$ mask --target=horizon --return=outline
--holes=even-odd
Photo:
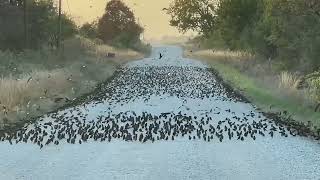
[[[145,30],[143,36],[145,41],[155,41],[160,40],[166,37],[181,37],[181,38],[193,36],[196,34],[193,32],[188,32],[184,34],[179,32],[175,27],[170,26],[169,21],[171,17],[161,10],[168,7],[172,0],[160,0],[162,1],[154,0],[122,0],[134,13],[137,21]],[[71,16],[73,20],[78,24],[76,25],[81,25],[88,22],[92,22],[96,20],[103,15],[106,5],[109,0],[64,0],[62,5],[62,9],[66,14]]]

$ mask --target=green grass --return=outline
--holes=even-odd
[[[225,63],[220,59],[216,59],[207,55],[195,54],[190,56],[205,62],[213,68],[217,70],[222,78],[233,87],[241,92],[245,96],[254,104],[260,108],[264,111],[269,112],[278,112],[287,111],[293,118],[296,121],[302,122],[306,124],[310,120],[314,126],[320,127],[320,113],[314,111],[314,109],[301,102],[297,97],[285,95],[280,93],[277,89],[271,87],[263,83],[258,78],[250,76],[238,70],[238,69],[227,63]]]

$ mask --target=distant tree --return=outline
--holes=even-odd
[[[216,18],[215,13],[217,6],[216,0],[175,0],[169,5],[171,6],[167,9],[167,13],[171,16],[170,24],[178,28],[181,32],[185,32],[189,30],[197,31],[206,36],[210,35],[214,28]]]
[[[118,0],[111,0],[106,6],[104,15],[99,19],[98,24],[98,37],[106,43],[113,43],[112,41],[117,40],[126,41],[122,43],[128,43],[130,44],[139,41],[140,34],[143,32],[143,28],[138,24],[136,22],[134,14],[122,1]]]
[[[90,38],[92,39],[97,38],[98,34],[97,33],[97,25],[94,21],[93,23],[86,23],[81,26],[79,30],[80,34],[84,36],[85,37]]]

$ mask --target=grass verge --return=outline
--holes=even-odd
[[[105,81],[113,75],[119,66],[130,61],[143,58],[144,54],[128,49],[119,49],[80,37],[77,37],[64,42],[64,52],[60,54],[44,49],[37,51],[26,51],[18,54],[10,52],[0,52],[1,61],[0,66],[0,129],[8,128],[17,124],[22,124],[33,118],[47,113],[64,106],[83,95],[92,91],[101,83]],[[105,57],[108,52],[115,53],[115,57],[111,58]]]
[[[297,122],[309,126],[312,130],[317,131],[320,126],[320,112],[315,112],[312,104],[305,95],[306,92],[295,90],[277,85],[279,84],[283,84],[283,80],[275,80],[275,78],[270,82],[271,77],[266,79],[262,74],[253,76],[251,70],[244,71],[233,63],[234,61],[229,59],[235,59],[240,62],[246,64],[242,61],[249,61],[250,58],[240,53],[232,53],[232,54],[217,52],[213,52],[206,50],[190,51],[190,49],[186,48],[185,55],[186,57],[200,60],[216,70],[225,81],[250,100],[254,104],[259,107],[262,111],[267,112],[274,113],[291,118],[284,118],[287,119],[293,119]]]

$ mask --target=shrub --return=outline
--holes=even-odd
[[[279,76],[279,87],[282,88],[292,90],[296,90],[299,84],[300,80],[300,78],[296,75],[292,73],[285,71],[283,73],[282,71],[280,75]]]
[[[97,25],[94,21],[93,23],[86,23],[81,26],[79,30],[80,35],[81,35],[88,38],[93,39],[97,38],[98,37],[97,26]]]
[[[306,82],[311,95],[313,99],[317,101],[318,102],[320,102],[320,72],[318,71],[315,72],[310,74],[305,77]]]

